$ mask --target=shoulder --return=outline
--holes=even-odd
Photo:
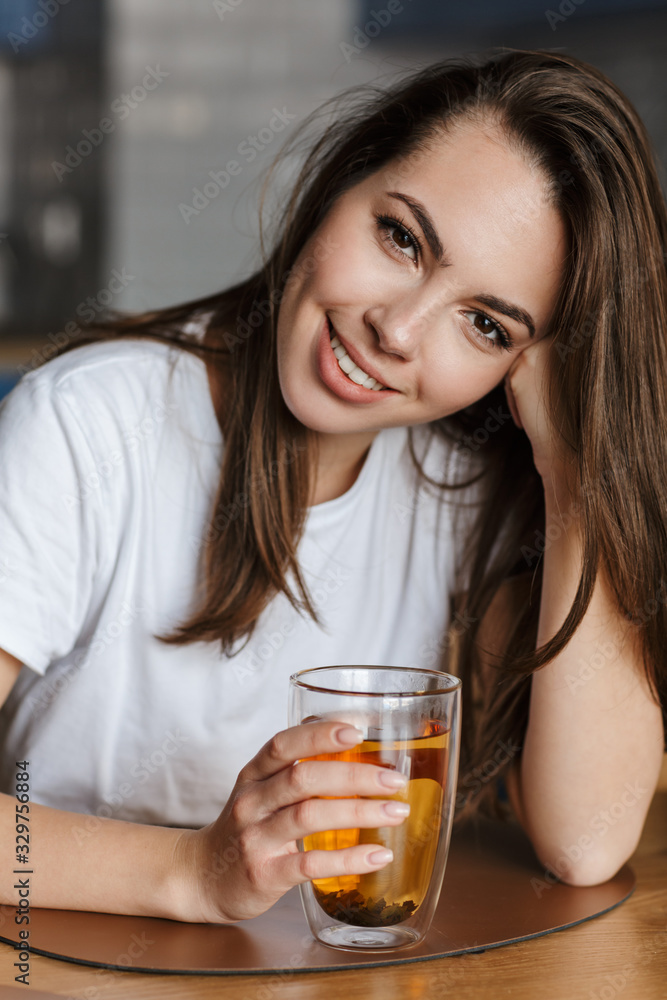
[[[187,388],[201,403],[201,390],[207,387],[206,369],[203,360],[176,345],[144,338],[122,338],[83,345],[56,357],[24,375],[9,396],[13,408],[28,404],[37,397],[43,400],[48,399],[55,408],[74,413],[83,424],[114,415],[124,424],[136,419],[149,407],[181,407],[179,397],[184,390],[184,382],[189,383]]]
[[[168,455],[181,441],[219,445],[220,435],[209,392],[205,362],[176,345],[146,339],[134,338],[99,342],[79,346],[27,373],[0,403],[0,453],[4,460],[19,460],[20,453],[35,467],[58,459],[77,469],[79,476],[106,464],[112,455],[128,469],[144,465],[160,453],[164,439],[169,438]],[[193,447],[189,444],[178,453],[188,455]]]
[[[180,355],[185,353],[173,345],[142,338],[122,338],[106,341],[101,341],[77,347],[48,361],[23,375],[21,383],[57,390],[72,387],[85,390],[87,385],[111,380],[119,384],[129,382],[138,383],[149,379],[154,380],[163,377]]]

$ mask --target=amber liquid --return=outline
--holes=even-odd
[[[421,904],[429,887],[440,834],[447,767],[449,732],[438,723],[430,723],[428,733],[416,739],[390,742],[367,740],[350,750],[336,754],[320,755],[311,759],[353,761],[400,769],[410,777],[407,787],[396,794],[379,795],[373,797],[409,802],[411,813],[400,825],[375,828],[335,830],[313,834],[303,839],[304,850],[332,850],[368,843],[381,845],[393,850],[394,860],[377,872],[313,880],[312,884],[316,900],[328,914],[341,921],[359,926],[384,926],[408,919]]]

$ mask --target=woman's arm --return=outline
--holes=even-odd
[[[298,725],[275,735],[242,770],[228,802],[216,820],[200,830],[169,828],[98,817],[93,832],[85,826],[89,816],[31,803],[26,824],[24,809],[20,821],[29,827],[29,866],[16,860],[16,797],[0,793],[0,904],[18,905],[22,879],[32,906],[154,916],[190,922],[231,923],[263,913],[291,887],[310,879],[373,872],[385,867],[392,855],[379,844],[363,843],[343,849],[298,851],[296,841],[319,830],[399,826],[405,819],[392,800],[406,784],[405,777],[378,765],[306,758],[348,750],[364,738],[360,732],[334,721]],[[0,649],[0,705],[8,695],[22,666],[19,660]],[[33,771],[40,762],[30,761]]]
[[[662,711],[650,695],[631,628],[620,616],[602,573],[596,582],[592,600],[577,631],[561,653],[532,676],[528,725],[522,753],[510,770],[508,793],[518,818],[528,834],[541,861],[567,883],[578,885],[596,884],[612,877],[636,849],[660,772],[664,749]],[[541,646],[560,629],[575,596],[581,568],[581,542],[577,518],[563,518],[570,505],[547,488],[545,492],[546,524],[554,526],[544,554],[542,594],[537,641]]]
[[[508,784],[510,799],[542,862],[569,884],[594,885],[611,878],[636,849],[659,775],[664,749],[664,737],[661,707],[653,701],[645,678],[636,634],[617,608],[604,574],[599,572],[588,609],[572,638],[558,656],[532,675],[528,724],[522,754],[511,766]],[[534,463],[544,487],[547,544],[543,555],[543,577],[537,643],[540,647],[558,632],[574,600],[582,567],[582,545],[572,461],[554,428],[546,405],[547,369],[551,347],[547,338],[523,351],[508,371],[505,384],[509,406],[516,424],[524,429],[531,442]]]
[[[82,825],[89,817],[32,803],[27,812],[12,794],[0,794],[0,903],[16,907],[19,900],[19,880],[29,880],[30,905],[166,917],[182,920],[186,881],[173,861],[183,831],[102,818],[96,819],[97,827],[92,833]],[[0,704],[5,702],[23,665],[17,658],[0,649]],[[29,864],[23,865],[17,859],[17,820],[29,827]],[[31,767],[40,766],[36,760]],[[32,874],[23,874],[24,868]]]

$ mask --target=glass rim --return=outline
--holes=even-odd
[[[291,685],[313,691],[354,697],[371,698],[407,698],[424,697],[452,693],[462,688],[462,680],[454,675],[441,671],[409,667],[354,664],[337,664],[314,668],[306,668],[291,675],[290,680]],[[317,674],[322,671],[354,669],[379,669],[401,673],[410,673],[445,678],[451,682],[444,687],[428,690],[402,691],[397,692],[389,691],[352,691],[327,687],[309,683],[301,679],[305,675]]]

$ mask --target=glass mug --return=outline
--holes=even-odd
[[[317,879],[300,885],[301,899],[311,933],[321,943],[345,950],[383,951],[414,945],[423,939],[431,924],[443,881],[453,818],[460,740],[461,682],[457,677],[437,671],[400,667],[341,665],[302,670],[290,677],[289,726],[309,721],[333,720],[353,725],[364,733],[364,741],[351,749],[311,758],[369,763],[402,771],[409,779],[407,786],[396,793],[376,797],[410,802],[410,814],[399,826],[329,831],[313,834],[298,842],[299,850],[338,849],[364,843],[378,844],[393,851],[393,860],[380,870],[366,874]]]

